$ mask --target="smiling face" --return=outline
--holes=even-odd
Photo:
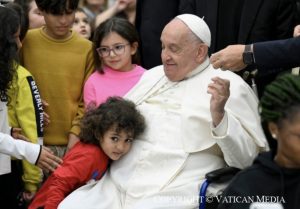
[[[100,139],[100,146],[103,150],[106,155],[112,160],[116,160],[120,159],[123,155],[127,154],[131,147],[133,141],[132,134],[128,133],[123,130],[117,132],[115,126],[114,126],[108,130],[104,135],[102,139]]]
[[[179,81],[185,78],[186,75],[193,70],[200,64],[198,60],[199,55],[198,52],[198,47],[200,43],[195,42],[192,37],[191,33],[186,25],[182,21],[178,19],[174,19],[168,24],[167,24],[162,33],[161,38],[162,46],[161,57],[164,68],[165,75],[167,76],[169,80],[174,81]]]
[[[115,49],[119,48],[118,46],[123,47],[124,45],[124,51],[121,52],[123,53],[117,54],[115,53],[111,50],[108,56],[102,57],[103,63],[107,66],[115,70],[122,71],[129,71],[133,69],[132,60],[132,55],[136,54],[138,44],[136,42],[132,44],[128,44],[130,43],[116,32],[110,32],[107,36],[103,38],[101,42],[99,47],[102,48],[106,48],[110,49],[115,48]]]

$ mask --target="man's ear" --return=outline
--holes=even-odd
[[[207,56],[208,52],[208,47],[204,44],[199,44],[197,50],[196,60],[199,64],[203,63]]]
[[[271,134],[272,138],[275,138],[273,139],[277,140],[278,132],[278,128],[277,124],[273,122],[269,122],[268,124],[268,128]]]

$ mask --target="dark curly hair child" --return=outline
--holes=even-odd
[[[41,187],[28,209],[36,209],[40,207],[50,207],[57,208],[60,202],[71,192],[77,188],[85,184],[92,179],[98,180],[102,177],[108,166],[110,160],[118,160],[130,150],[134,138],[143,132],[145,128],[145,123],[144,118],[136,108],[133,102],[117,97],[109,97],[106,102],[101,104],[98,108],[87,111],[81,122],[81,131],[80,136],[81,140],[64,156],[62,165],[56,169]]]

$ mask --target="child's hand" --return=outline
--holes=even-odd
[[[44,126],[45,126],[49,125],[50,121],[50,117],[44,110],[43,114]],[[46,101],[42,99],[43,110],[44,109],[45,110],[49,105]]]
[[[20,139],[26,141],[31,141],[23,135],[21,134],[22,130],[23,129],[19,128],[12,127],[11,130],[11,136],[16,139]]]
[[[37,162],[36,161],[36,165],[42,169],[43,170],[48,171],[46,172],[51,171],[53,172],[63,161],[58,157],[54,155],[52,151],[48,148],[44,146],[42,146],[41,150],[40,155]]]

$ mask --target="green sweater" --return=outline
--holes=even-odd
[[[28,69],[34,76],[42,98],[50,105],[44,109],[50,116],[51,123],[44,128],[44,145],[67,145],[68,141],[68,134],[71,133],[78,135],[80,131],[79,122],[84,112],[84,108],[82,96],[84,83],[92,71],[94,67],[92,51],[92,43],[84,38],[79,37],[76,33],[72,32],[71,36],[65,39],[61,40],[54,39],[46,35],[42,28],[30,30],[27,34],[24,40],[21,52],[21,61],[24,67]]]

